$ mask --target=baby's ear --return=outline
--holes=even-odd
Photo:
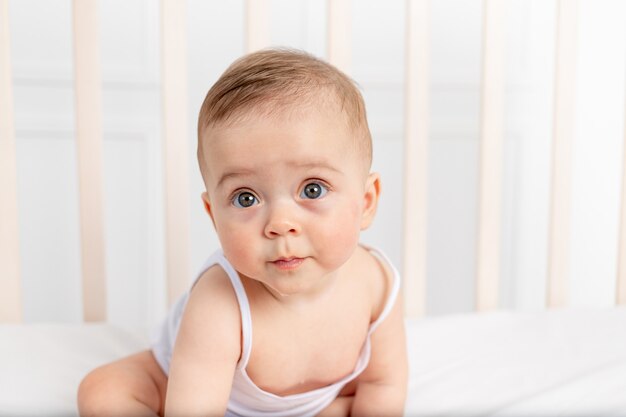
[[[376,213],[378,201],[380,194],[380,175],[377,173],[370,173],[367,177],[364,198],[364,203],[361,224],[361,230],[367,229],[371,224]]]
[[[207,192],[203,192],[201,196],[204,206],[205,210],[210,217],[215,228],[215,222],[213,216],[211,205]]]

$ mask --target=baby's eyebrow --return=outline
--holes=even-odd
[[[250,176],[254,174],[254,170],[244,169],[239,169],[231,171],[230,171],[223,174],[218,181],[216,189],[217,188],[218,188],[226,181],[234,178],[241,177]]]
[[[320,168],[329,170],[337,173],[341,173],[342,171],[331,164],[324,160],[312,160],[314,161],[298,162],[293,162],[289,164],[295,167],[302,168],[311,169]]]
[[[324,160],[317,161],[297,161],[289,162],[288,165],[297,168],[310,170],[311,169],[325,169],[341,174],[342,171],[331,164]],[[222,184],[228,180],[240,177],[245,177],[254,176],[256,172],[255,170],[244,168],[236,168],[231,171],[227,171],[226,173],[222,174],[217,183],[216,188],[219,188]]]

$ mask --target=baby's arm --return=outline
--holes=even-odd
[[[359,377],[354,400],[351,411],[351,415],[360,417],[369,416],[375,416],[379,417],[390,416],[396,417],[403,415],[406,397],[408,373],[408,362],[406,348],[406,342],[401,295],[399,295],[391,312],[371,335],[371,358],[368,366]]]
[[[223,270],[216,266],[207,271],[194,287],[182,318],[172,357],[165,406],[165,416],[211,416],[224,415],[230,393],[234,371],[240,354],[240,315],[235,294]]]

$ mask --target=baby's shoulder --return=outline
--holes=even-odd
[[[359,246],[357,251],[359,270],[359,278],[367,284],[372,306],[371,307],[371,322],[375,321],[382,312],[385,306],[394,286],[394,281],[399,278],[396,277],[393,269],[383,257],[376,255],[374,251],[361,246]]]
[[[183,311],[176,339],[176,349],[186,355],[190,352],[198,353],[198,346],[202,352],[202,360],[207,360],[209,354],[224,358],[232,358],[235,362],[241,355],[241,319],[235,292],[225,271],[220,266],[211,266],[199,276],[191,288],[188,300]],[[216,345],[214,340],[221,341]]]
[[[225,270],[218,264],[214,264],[201,273],[192,287],[191,291],[204,291],[208,290],[215,291],[223,291],[235,293],[229,277]]]
[[[199,313],[207,313],[206,309],[221,311],[220,316],[228,315],[233,316],[239,316],[239,308],[236,293],[230,280],[226,272],[219,264],[215,264],[207,269],[200,275],[191,288],[188,305],[193,304],[197,308]]]

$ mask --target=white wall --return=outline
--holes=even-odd
[[[10,7],[17,140],[21,252],[26,321],[81,321],[77,192],[73,108],[71,0],[13,0]],[[104,96],[105,185],[110,321],[126,326],[150,326],[163,315],[164,294],[159,69],[159,11],[157,1],[100,1],[102,21],[100,25]],[[474,293],[481,53],[481,1],[439,0],[432,2],[431,136],[429,161],[428,314],[446,314],[473,310]],[[508,17],[501,302],[503,308],[542,309],[545,297],[552,124],[555,0],[510,0]],[[618,0],[581,0],[576,135],[574,142],[570,302],[576,305],[608,306],[613,303],[623,145],[626,4]],[[383,248],[397,265],[401,266],[404,45],[404,2],[400,0],[353,0],[353,38],[352,75],[363,89],[374,140],[374,169],[382,173],[383,192],[378,219],[362,240]],[[190,262],[194,271],[208,253],[217,247],[217,239],[200,203],[201,181],[195,162],[195,120],[205,92],[230,62],[244,52],[244,2],[189,0],[189,103],[192,225]],[[302,48],[324,57],[326,52],[326,2],[321,0],[271,1],[271,43]]]

